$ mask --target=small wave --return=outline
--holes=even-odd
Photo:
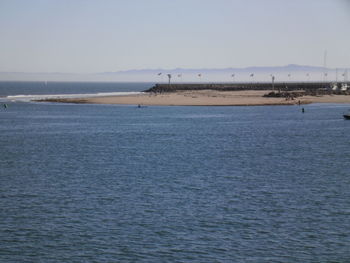
[[[116,96],[123,96],[132,95],[143,94],[143,92],[101,92],[103,93],[82,94],[53,94],[33,95],[12,95],[2,98],[8,101],[14,101],[27,102],[39,100],[51,99],[55,99],[76,98],[86,98],[95,97]]]

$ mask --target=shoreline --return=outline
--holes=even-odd
[[[131,105],[158,106],[260,106],[283,105],[298,105],[314,103],[350,103],[350,95],[326,95],[314,96],[308,95],[295,98],[264,97],[264,95],[271,91],[267,90],[252,90],[230,91],[204,90],[188,90],[186,91],[181,91],[158,93],[149,93],[133,95],[114,96],[79,98],[64,98],[37,100],[35,101],[42,102],[73,103],[78,104],[108,104]]]

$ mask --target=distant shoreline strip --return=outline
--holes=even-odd
[[[104,92],[100,93],[78,94],[49,94],[27,95],[10,95],[3,98],[10,101],[18,101],[23,102],[38,101],[53,100],[58,99],[56,100],[65,99],[78,99],[91,98],[102,97],[117,96],[121,96],[140,95],[145,93],[143,92]]]

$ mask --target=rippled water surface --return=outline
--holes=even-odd
[[[307,105],[303,115],[298,106],[226,107],[149,107],[20,103],[9,103],[7,110],[0,108],[0,262],[350,262],[350,121],[342,120],[342,114],[350,105]]]

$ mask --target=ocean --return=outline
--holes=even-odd
[[[142,92],[152,87],[155,83],[131,83],[95,82],[33,82],[22,82],[0,81],[0,102],[10,100],[26,102],[33,100],[57,98],[62,98],[93,97],[113,95],[124,95]]]
[[[4,82],[0,84],[1,105],[6,102],[8,108],[0,107],[0,262],[349,262],[350,258],[350,121],[344,120],[342,115],[350,106],[341,104],[316,104],[304,105],[305,113],[301,112],[301,106],[211,107],[150,106],[138,108],[134,105],[108,105],[36,103],[6,97],[20,95],[89,94],[119,92],[139,92],[151,87],[152,83],[57,83],[53,84]]]

